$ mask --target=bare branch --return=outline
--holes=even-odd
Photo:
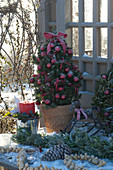
[[[10,61],[11,61],[12,65],[14,64],[13,61],[10,56],[3,47],[2,49],[1,47],[1,50],[3,50],[5,54],[6,54]],[[2,53],[1,54],[2,56]]]

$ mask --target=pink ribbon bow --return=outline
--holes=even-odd
[[[56,91],[58,86],[59,80],[59,78],[56,78],[56,83],[55,81],[56,89]]]
[[[62,69],[63,63],[65,63],[69,65],[70,67],[71,65],[71,64],[63,60],[65,59],[63,58],[61,63],[60,70]]]
[[[76,109],[73,111],[77,112],[77,120],[81,120],[80,119],[81,112],[84,116],[86,120],[87,119],[87,115],[86,114],[83,110],[84,109],[79,108],[81,109]]]
[[[44,35],[45,39],[53,39],[55,37],[59,40],[62,45],[64,54],[66,53],[66,47],[67,49],[65,42],[59,37],[63,36],[63,38],[66,38],[67,36],[67,34],[60,32],[57,34],[55,34],[47,32],[46,34],[46,32],[42,35]],[[47,47],[47,56],[51,50],[50,44],[52,43],[50,41]]]
[[[44,92],[41,96],[43,101],[45,101],[43,97],[47,95],[52,93],[53,97],[53,102],[54,100],[54,89],[52,88],[49,92],[45,93]]]

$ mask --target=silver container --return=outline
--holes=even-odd
[[[33,134],[37,134],[37,133],[39,126],[39,119],[30,119],[25,123],[24,124],[21,120],[17,120],[17,130],[20,126],[20,128],[25,128],[23,127],[27,128],[31,128],[30,129]]]

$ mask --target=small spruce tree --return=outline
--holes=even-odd
[[[46,106],[55,107],[58,105],[65,105],[70,104],[73,100],[77,100],[81,97],[78,93],[78,91],[81,85],[82,75],[82,74],[78,68],[78,66],[73,64],[72,60],[73,52],[71,48],[67,47],[66,41],[64,39],[67,35],[63,33],[59,33],[58,35],[50,33],[44,33],[45,39],[46,39],[45,43],[39,46],[38,51],[38,56],[33,56],[34,63],[37,64],[37,74],[33,75],[33,76],[30,80],[30,82],[34,84],[35,90],[36,103],[38,106],[41,102],[45,104]]]
[[[112,128],[113,116],[113,71],[112,69],[108,69],[107,73],[106,74],[102,74],[97,86],[95,94],[93,98],[92,106],[93,105],[94,105],[98,107],[99,107],[99,109],[98,118],[104,122],[106,124],[104,125],[109,125],[110,128]]]

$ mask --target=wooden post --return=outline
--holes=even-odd
[[[38,25],[39,28],[39,36],[41,41],[43,38],[43,34],[45,31],[45,3],[42,3],[38,9],[38,20],[39,24],[38,22],[39,26]]]
[[[59,31],[64,32],[65,32],[65,0],[56,0],[56,26],[57,34]]]
[[[45,32],[49,32],[50,30],[49,26],[48,25],[49,22],[51,17],[50,15],[51,11],[51,5],[50,0],[46,0],[45,2],[41,3],[39,8],[38,9],[38,21],[39,27],[38,25],[39,33],[40,40],[43,40],[44,39],[43,34]]]

